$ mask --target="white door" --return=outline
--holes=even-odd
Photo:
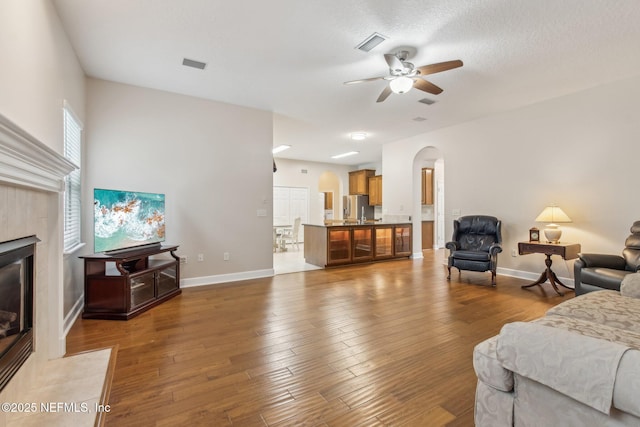
[[[436,185],[437,196],[436,203],[437,201],[436,207],[437,229],[436,236],[437,248],[444,248],[445,244],[445,220],[444,197],[444,182],[441,180],[437,180]]]
[[[274,186],[274,216],[273,221],[274,225],[284,224],[293,225],[295,218],[301,217],[301,223],[308,223],[309,197],[309,188],[293,187]],[[300,226],[298,238],[299,243],[303,241],[303,235],[302,228]]]

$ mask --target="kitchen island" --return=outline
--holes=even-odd
[[[368,223],[358,224],[337,223],[322,225],[304,224],[304,256],[307,263],[323,267],[378,261],[412,256],[412,223],[386,223],[382,222]]]

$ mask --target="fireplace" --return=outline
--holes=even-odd
[[[1,391],[34,350],[33,317],[34,269],[35,245],[39,240],[35,235],[0,243],[0,389]]]

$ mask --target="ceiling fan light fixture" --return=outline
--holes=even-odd
[[[413,87],[414,81],[410,78],[406,76],[401,76],[392,80],[389,85],[392,91],[397,94],[402,94],[407,92]]]

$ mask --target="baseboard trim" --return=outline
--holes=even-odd
[[[181,280],[181,287],[185,288],[202,286],[233,282],[268,277],[273,277],[275,273],[274,269],[265,269],[263,270],[258,270],[217,275],[189,278]],[[537,273],[498,267],[496,273],[501,275],[534,281],[540,277],[540,273]],[[558,278],[567,285],[573,286],[574,282],[573,278],[563,277]],[[413,253],[411,259],[423,259],[423,255],[421,251],[418,253]],[[79,306],[79,310],[74,316],[70,324],[72,325],[76,318],[81,312],[81,306]],[[446,266],[446,262],[443,264]],[[65,318],[65,324],[67,323]]]
[[[77,300],[74,304],[72,308],[69,313],[63,320],[63,335],[65,340],[68,333],[78,317],[82,313],[84,306],[84,294],[82,294]]]
[[[258,270],[209,276],[200,277],[183,279],[181,281],[181,288],[186,288],[225,283],[260,278],[275,276],[274,268],[270,269]]]

